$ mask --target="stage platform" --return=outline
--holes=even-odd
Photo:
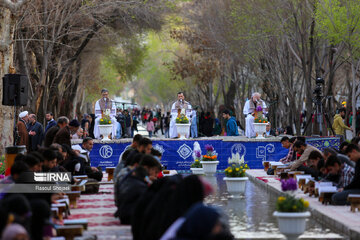
[[[162,164],[169,169],[180,171],[188,171],[193,161],[192,153],[195,141],[199,143],[202,150],[202,154],[206,154],[205,145],[210,143],[218,154],[218,159],[220,162],[218,166],[218,170],[224,170],[228,164],[228,158],[234,153],[238,153],[244,157],[245,161],[251,169],[259,169],[263,168],[262,161],[277,161],[288,153],[288,150],[282,147],[280,141],[281,137],[273,137],[260,140],[256,139],[249,139],[245,137],[212,137],[210,138],[200,138],[183,140],[162,138],[153,138],[153,147],[163,153]],[[132,139],[120,139],[107,142],[103,142],[99,140],[94,140],[94,147],[90,154],[91,162],[93,166],[109,167],[113,167],[117,165],[119,158],[126,146],[131,144]],[[309,137],[305,139],[307,143],[321,149],[328,147],[338,148],[340,144],[339,138],[335,137]],[[74,145],[82,142],[78,140],[73,140]]]

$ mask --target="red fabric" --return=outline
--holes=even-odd
[[[266,183],[268,183],[268,180],[263,177],[255,177],[258,179]]]
[[[159,179],[165,176],[163,174],[162,171],[160,171],[157,177]]]

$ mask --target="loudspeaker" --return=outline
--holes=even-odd
[[[23,106],[27,105],[28,91],[28,79],[26,75],[16,74],[6,74],[3,78],[3,96],[2,105],[13,106]]]

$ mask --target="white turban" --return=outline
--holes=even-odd
[[[28,115],[28,111],[24,111],[19,114],[19,118],[23,118]]]

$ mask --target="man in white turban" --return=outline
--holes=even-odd
[[[17,134],[16,145],[20,146],[22,145],[26,146],[27,150],[30,150],[28,149],[29,145],[29,134],[26,126],[29,120],[28,111],[24,111],[19,114],[19,120],[16,125],[17,130]]]

